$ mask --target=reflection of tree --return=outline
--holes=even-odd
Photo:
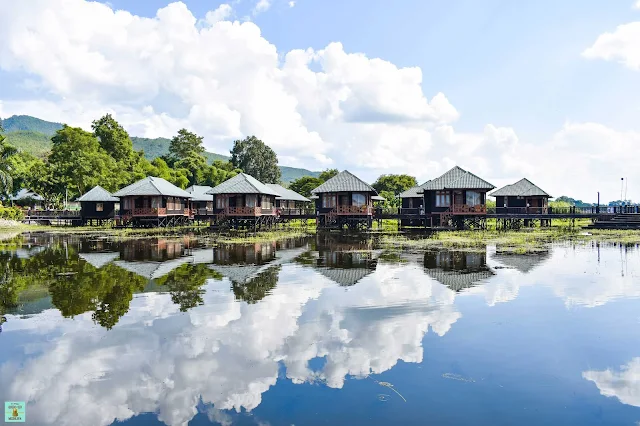
[[[92,317],[94,321],[107,329],[111,329],[128,310],[135,291],[142,291],[146,282],[144,278],[113,265],[107,265],[100,269],[96,269],[88,263],[75,260],[66,264],[72,270],[63,275],[57,275],[49,288],[53,303],[65,317],[72,317],[88,311],[95,311]]]
[[[236,299],[238,300],[242,300],[250,304],[254,304],[261,300],[272,290],[276,287],[278,280],[278,276],[281,269],[281,265],[277,265],[271,267],[260,273],[254,278],[244,284],[234,283],[232,285],[232,289]]]
[[[203,304],[202,294],[205,292],[202,288],[208,278],[222,279],[222,276],[216,272],[211,270],[206,264],[185,264],[172,271],[168,274],[156,280],[158,284],[166,287],[169,291],[172,301],[176,304],[180,306],[180,311],[184,312],[192,308]]]

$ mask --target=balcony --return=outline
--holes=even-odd
[[[449,212],[453,214],[485,214],[487,213],[486,209],[486,205],[483,204],[479,205],[472,206],[464,204],[455,204],[450,207]]]
[[[336,207],[336,215],[373,215],[373,208],[370,206],[352,206],[340,205]]]
[[[258,206],[256,207],[226,207],[223,211],[224,215],[229,216],[255,217],[269,215],[276,215],[276,208],[262,208]]]

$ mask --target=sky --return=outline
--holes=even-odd
[[[640,0],[580,0],[517,2],[502,0],[400,0],[392,3],[380,0],[228,0],[143,1],[117,0],[101,3],[82,0],[0,0],[0,118],[20,113],[88,128],[91,121],[109,112],[134,136],[170,137],[183,127],[202,135],[208,150],[227,154],[234,140],[253,134],[275,149],[281,164],[319,170],[330,168],[347,169],[371,183],[381,174],[408,173],[424,183],[457,164],[499,187],[526,177],[555,197],[566,195],[594,203],[600,191],[602,201],[640,197]]]

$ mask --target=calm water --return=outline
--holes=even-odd
[[[640,420],[640,249],[632,246],[608,245],[574,246],[567,244],[533,256],[501,254],[499,248],[487,247],[486,252],[393,252],[378,250],[372,241],[320,236],[312,239],[229,247],[205,247],[192,240],[149,239],[124,242],[40,234],[17,237],[0,245],[0,309],[6,319],[0,334],[0,400],[27,401],[27,424],[40,425],[440,425],[636,425]]]

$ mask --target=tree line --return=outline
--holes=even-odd
[[[0,132],[0,195],[4,201],[24,187],[41,195],[47,204],[60,207],[66,197],[71,200],[82,195],[98,184],[112,192],[143,178],[149,176],[161,177],[183,189],[191,185],[202,185],[215,186],[241,172],[247,173],[264,183],[280,183],[281,174],[276,153],[262,141],[254,136],[234,141],[230,161],[215,160],[212,164],[208,164],[204,152],[203,137],[184,129],[179,130],[171,140],[168,154],[150,161],[145,158],[142,151],[134,150],[130,135],[109,113],[91,123],[91,131],[65,125],[51,139],[53,148],[43,159],[17,149],[9,144]],[[398,194],[417,184],[415,177],[405,175],[382,175],[372,186],[385,198],[387,206],[399,206]],[[290,182],[289,188],[308,197],[313,189],[337,174],[338,169],[327,169],[317,177],[305,176]]]

